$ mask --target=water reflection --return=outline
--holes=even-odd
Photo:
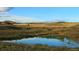
[[[35,37],[31,38],[26,38],[19,40],[20,39],[16,40],[14,40],[8,41],[10,40],[4,41],[2,42],[8,42],[22,44],[39,44],[51,46],[60,46],[58,47],[62,46],[61,47],[65,46],[63,47],[74,48],[78,48],[79,47],[79,43],[78,43],[75,41],[65,38],[63,40],[52,38],[46,38],[38,37]]]
[[[79,43],[78,43],[75,41],[65,38],[64,37],[64,42],[65,46],[69,47],[70,48],[75,48],[79,47]]]

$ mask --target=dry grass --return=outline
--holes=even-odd
[[[56,47],[44,45],[39,44],[35,45],[22,44],[18,44],[10,43],[1,43],[0,41],[0,51],[79,51],[79,48],[73,48],[61,47]]]
[[[38,24],[40,23],[32,24],[15,24],[16,27],[23,27],[21,28],[25,27],[23,28],[32,27],[70,27],[75,26],[79,24],[79,22],[66,22],[62,23],[46,23]]]
[[[79,24],[78,26],[79,23],[73,23],[69,22],[71,23],[65,23],[59,24],[61,23],[53,24],[43,24],[45,25],[41,24],[37,25],[38,24],[27,25],[29,24],[21,24],[15,25],[17,24],[9,26],[8,24],[8,26],[11,28],[6,27],[6,24],[5,26],[1,26],[0,24],[1,27],[0,32],[0,39],[4,40],[5,39],[10,39],[8,40],[12,39],[16,39],[28,37],[40,36],[44,37],[47,36],[48,38],[52,37],[53,34],[55,39],[55,37],[56,37],[61,39],[65,37],[71,38],[74,39],[79,39]],[[0,50],[3,51],[1,50],[6,51],[15,51],[13,50],[17,51],[21,50],[19,51],[29,51],[27,50],[32,51],[79,51],[79,48],[74,48],[60,47],[51,47],[44,45],[26,45],[18,44],[4,43],[0,43]]]
[[[43,24],[45,25],[41,24],[40,23],[39,26],[36,24],[30,24],[32,25],[25,24],[21,24],[15,25],[17,24],[10,26],[9,25],[10,29],[9,27],[8,30],[6,26],[3,26],[2,27],[0,26],[2,28],[3,27],[3,29],[5,30],[0,29],[0,38],[16,38],[25,37],[29,37],[33,36],[31,37],[36,36],[49,35],[49,34],[52,35],[52,34],[55,35],[65,36],[70,38],[79,39],[79,26],[75,26],[79,24],[79,23],[75,23],[69,22],[67,23],[59,23],[55,24],[57,23],[51,25],[47,24]],[[44,26],[42,27],[41,25],[42,25]],[[61,24],[61,26],[59,25]],[[35,25],[37,26],[34,26]],[[49,26],[46,26],[47,25]],[[13,26],[13,27],[12,28],[12,26]],[[63,28],[63,26],[64,26],[64,27]],[[66,26],[66,27],[65,28],[65,26]],[[74,32],[74,30],[75,30],[75,31]]]

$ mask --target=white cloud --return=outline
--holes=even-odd
[[[28,17],[16,16],[12,16],[13,20],[17,22],[25,23],[36,22],[44,22],[44,21],[39,19]]]
[[[4,12],[8,11],[11,7],[0,7],[0,12]]]
[[[28,17],[19,16],[13,15],[6,13],[2,13],[0,17],[0,21],[11,20],[9,21],[14,21],[22,23],[26,23],[37,22],[44,22],[44,21],[39,19]]]

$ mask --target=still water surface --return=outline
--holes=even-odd
[[[79,43],[75,41],[65,38],[63,40],[52,38],[44,38],[38,37],[34,37],[32,38],[27,38],[15,40],[11,40],[3,41],[4,42],[16,43],[21,44],[30,44],[34,45],[35,44],[39,44],[51,46],[62,47],[75,48],[79,48]]]

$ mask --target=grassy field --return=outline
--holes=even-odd
[[[22,24],[15,24],[15,26],[25,28],[29,27],[27,26],[34,27],[49,27],[47,28],[54,27],[70,27],[74,26],[79,25],[79,22],[55,22],[51,23],[34,23]]]
[[[73,23],[69,22],[71,23],[67,22],[69,23],[47,23],[37,24],[39,23],[33,24],[21,24],[7,25],[0,25],[0,40],[8,40],[15,39],[15,40],[23,38],[34,37],[42,37],[53,38],[51,37],[55,38],[62,39],[65,37],[75,40],[79,40],[79,23],[77,23],[71,22]],[[74,48],[60,47],[50,47],[46,45],[23,45],[19,44],[5,43],[0,43],[0,50],[5,50],[3,51],[8,50],[18,50],[16,51],[23,50],[27,50],[25,51],[29,50],[33,51],[31,50],[42,50],[47,51],[45,50],[53,51],[51,50],[56,51],[57,50],[58,51],[62,51],[66,50],[66,51],[70,50],[71,52],[71,50],[75,51],[79,50],[78,48]]]
[[[52,35],[61,36],[70,38],[75,39],[79,39],[79,24],[78,26],[79,23],[73,23],[69,22],[71,23],[67,22],[69,23],[47,23],[43,24],[43,23],[38,25],[38,23],[34,24],[28,24],[30,25],[26,24],[22,24],[8,25],[0,25],[0,39],[12,39],[23,38],[26,37],[24,38],[37,36]],[[50,25],[51,24],[53,25]]]
[[[73,48],[61,47],[56,47],[44,45],[39,44],[35,45],[29,45],[27,44],[23,45],[25,44],[20,44],[8,43],[4,43],[0,42],[0,51],[79,51],[79,48]]]

